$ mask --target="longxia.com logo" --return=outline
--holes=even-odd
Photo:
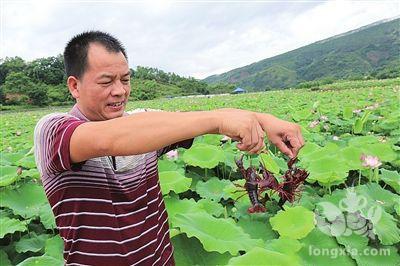
[[[336,205],[331,202],[321,202],[317,204],[315,214],[317,225],[321,232],[331,236],[349,236],[352,234],[367,236],[371,239],[375,239],[376,237],[372,230],[373,224],[376,224],[381,219],[382,213],[382,208],[378,205],[369,205],[365,196],[356,194],[353,187],[346,190],[346,197],[339,201],[338,205]]]
[[[390,256],[392,251],[388,248],[383,248],[379,249],[373,248],[364,248],[366,249],[359,250],[355,248],[323,248],[316,246],[310,245],[308,248],[308,252],[310,256],[327,256],[333,259],[335,259],[341,256],[347,256],[349,255],[354,258],[354,257],[369,256]]]

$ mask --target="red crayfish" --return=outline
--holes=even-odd
[[[300,187],[308,176],[310,174],[303,169],[298,169],[295,165],[297,157],[290,159],[287,164],[288,165],[288,169],[282,177],[283,181],[279,183],[272,172],[268,171],[260,161],[260,169],[261,177],[256,168],[251,166],[245,170],[243,163],[243,154],[239,159],[235,160],[236,165],[245,179],[244,187],[248,195],[252,205],[248,209],[248,213],[266,212],[265,204],[270,198],[266,192],[264,198],[260,197],[261,193],[269,189],[278,193],[280,200],[278,204],[281,208],[286,201],[293,203],[295,199],[300,197]]]

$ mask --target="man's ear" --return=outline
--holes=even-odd
[[[67,84],[70,92],[72,96],[76,99],[80,98],[79,97],[79,90],[78,86],[79,80],[77,78],[73,76],[69,76],[67,80]]]

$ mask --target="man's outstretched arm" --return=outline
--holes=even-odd
[[[299,129],[296,124],[280,120],[269,114],[260,114],[248,111],[231,109],[227,110],[186,112],[154,112],[142,113],[99,122],[89,122],[79,125],[71,136],[70,147],[70,155],[72,162],[80,162],[91,158],[108,155],[117,156],[139,154],[157,150],[173,143],[205,134],[223,134],[239,141],[237,147],[241,150],[256,153],[264,147],[265,131],[276,125],[268,122],[270,118],[280,129],[274,131],[279,133],[283,130],[291,131],[290,135],[297,135]],[[303,145],[300,140],[293,149],[292,154],[283,152],[289,156],[293,155]]]

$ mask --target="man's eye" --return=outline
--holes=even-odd
[[[124,80],[121,81],[124,83],[129,83],[130,80],[128,79]]]
[[[107,81],[109,82],[100,82],[101,85],[109,85],[113,82],[111,81]]]

